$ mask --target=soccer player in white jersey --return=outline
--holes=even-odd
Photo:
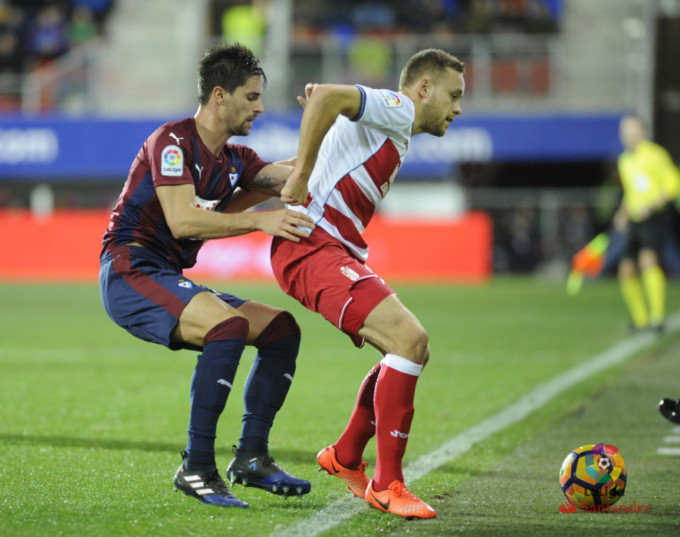
[[[431,518],[437,516],[435,510],[408,490],[403,482],[402,463],[411,426],[416,382],[430,355],[427,333],[415,316],[402,304],[389,286],[366,266],[368,247],[361,235],[396,177],[412,136],[423,132],[442,137],[456,116],[462,113],[460,100],[464,92],[464,64],[455,57],[439,49],[426,49],[415,54],[402,70],[398,92],[350,85],[308,84],[300,101],[305,107],[301,124],[299,148],[294,170],[281,192],[281,199],[292,208],[310,216],[316,225],[309,236],[296,243],[275,238],[272,244],[272,265],[277,279],[283,290],[348,334],[359,347],[366,340],[384,356],[364,378],[350,421],[338,441],[320,451],[317,459],[321,468],[343,480],[351,491],[375,508],[408,518]],[[372,480],[368,480],[362,455],[366,444],[375,435],[377,443],[377,462]]]

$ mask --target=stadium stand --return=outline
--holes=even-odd
[[[55,60],[74,48],[93,38],[104,34],[108,15],[114,6],[114,0],[8,0],[0,3],[0,111],[14,111],[20,108],[20,93],[25,74],[48,67]]]

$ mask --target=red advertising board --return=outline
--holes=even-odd
[[[374,218],[364,235],[370,247],[369,266],[387,281],[482,282],[491,276],[492,223],[485,213],[471,212],[458,219],[439,219],[435,220]],[[60,281],[95,281],[98,274],[98,257],[101,247],[101,239],[108,222],[109,212],[99,210],[57,210],[50,217],[36,218],[27,210],[0,210],[0,280]],[[262,233],[252,233],[238,237],[209,241],[200,252],[197,265],[186,274],[198,280],[228,280],[273,281],[269,260],[270,237]]]

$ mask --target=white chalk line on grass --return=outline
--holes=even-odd
[[[658,339],[651,333],[627,338],[569,370],[540,385],[500,412],[456,436],[436,450],[420,457],[404,468],[404,480],[409,483],[418,479],[467,452],[473,445],[522,420],[534,411],[540,408],[561,393],[605,370],[622,363]],[[315,537],[321,533],[334,527],[355,514],[366,509],[365,503],[349,495],[333,502],[311,516],[287,528],[274,531],[277,537]],[[675,313],[666,324],[667,332],[676,332],[680,327],[680,313]]]

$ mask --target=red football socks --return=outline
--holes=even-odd
[[[414,411],[414,404],[415,387],[423,366],[393,354],[387,354],[382,361],[382,366],[375,385],[374,399],[377,445],[377,461],[373,481],[375,491],[385,490],[395,479],[403,482],[402,461],[405,452]]]
[[[336,455],[338,462],[347,468],[356,468],[362,461],[362,455],[367,443],[375,434],[374,389],[381,367],[381,361],[368,372],[360,387],[355,407],[344,431],[335,444]]]

